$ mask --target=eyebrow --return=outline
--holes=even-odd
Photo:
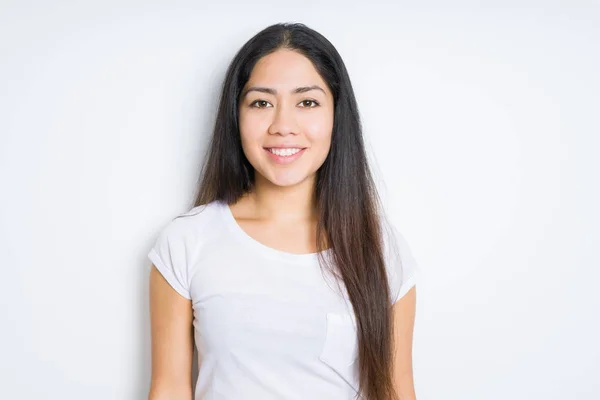
[[[248,88],[241,94],[240,98],[244,98],[249,92],[254,91],[271,94],[273,95],[277,94],[277,90],[271,88],[254,86]],[[320,86],[316,85],[311,85],[313,86],[308,86],[298,87],[292,90],[290,93],[295,94],[300,93],[304,93],[313,90],[319,90],[325,93],[325,92]]]

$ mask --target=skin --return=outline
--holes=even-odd
[[[316,231],[317,215],[315,207],[314,191],[317,170],[323,163],[330,149],[334,110],[333,95],[308,58],[292,50],[279,50],[257,61],[239,101],[239,124],[243,152],[255,169],[255,189],[229,207],[241,228],[254,239],[272,248],[295,254],[316,253]],[[192,399],[193,315],[191,302],[179,295],[153,266],[150,276],[150,303],[152,342],[152,376],[149,400],[188,400]],[[414,288],[394,305],[394,381],[402,400],[415,400],[412,371],[412,345],[416,292]],[[292,164],[282,165],[275,163],[263,147],[294,144],[307,148],[302,156]],[[296,94],[293,89],[313,86],[321,87]],[[246,92],[251,87],[269,88],[273,93],[253,90]]]
[[[396,390],[400,400],[416,400],[413,375],[412,359],[413,337],[416,306],[416,284],[401,298],[395,303],[392,309],[394,332],[393,339],[395,343],[395,349],[393,357],[393,377]]]
[[[251,237],[275,249],[298,254],[316,252],[316,231],[317,215],[313,196],[317,170],[324,162],[330,149],[334,116],[333,96],[324,81],[307,58],[297,52],[286,50],[280,50],[260,59],[255,66],[247,83],[242,90],[242,96],[239,102],[239,122],[242,147],[245,155],[255,169],[255,190],[230,207],[239,224]],[[300,158],[291,164],[283,165],[275,163],[265,147],[295,144],[306,149]],[[295,88],[317,86],[323,90],[314,89],[301,93],[293,93]],[[246,90],[257,87],[273,89],[276,94]]]

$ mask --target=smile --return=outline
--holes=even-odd
[[[306,148],[265,148],[269,155],[271,160],[278,164],[288,164],[293,162],[299,158],[304,154]]]
[[[266,149],[268,150],[272,153],[279,156],[289,156],[293,155],[302,150],[303,149],[297,148],[285,148],[281,149],[277,148],[269,148],[271,149]]]

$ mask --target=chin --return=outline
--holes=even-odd
[[[300,175],[296,174],[287,174],[289,175],[278,174],[281,176],[272,176],[266,179],[272,184],[276,186],[283,187],[288,187],[295,186],[301,184],[306,181],[310,177],[304,174]]]
[[[271,183],[276,186],[283,187],[290,187],[295,186],[300,184],[305,180],[303,179],[278,179],[274,180],[271,180]]]

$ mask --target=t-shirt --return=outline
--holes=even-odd
[[[194,338],[198,354],[199,373],[195,391],[195,400],[294,399],[348,400],[354,398],[358,388],[357,336],[356,321],[346,290],[332,274],[320,268],[316,253],[296,254],[280,251],[265,245],[250,236],[238,225],[227,203],[220,200],[196,207],[172,220],[164,227],[148,257],[168,282],[181,296],[191,300],[193,311]],[[391,304],[403,296],[415,283],[417,265],[403,236],[389,223],[389,228],[384,236],[385,257],[391,291]],[[322,254],[329,258],[329,249]],[[400,257],[394,256],[396,248]]]

